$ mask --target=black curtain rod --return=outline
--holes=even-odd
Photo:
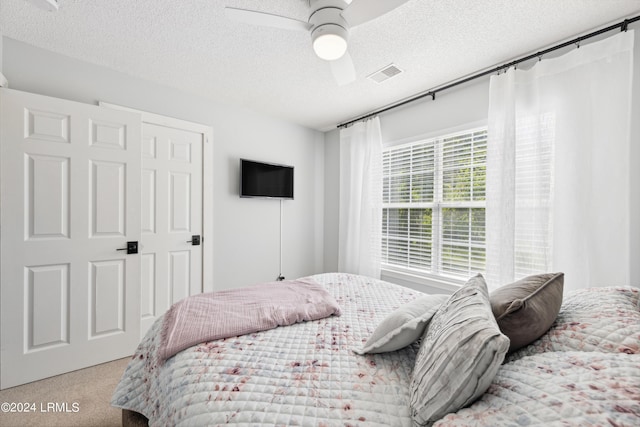
[[[379,114],[399,107],[423,98],[431,96],[434,101],[437,93],[485,76],[505,70],[511,67],[535,58],[542,58],[544,55],[571,45],[579,44],[582,41],[619,28],[626,32],[629,24],[640,20],[640,15],[635,17],[624,20],[618,23],[576,38],[571,40],[501,65],[488,70],[477,73],[437,88],[432,89],[426,92],[374,111],[338,125],[337,128],[342,128],[347,127],[352,124],[369,118]]]

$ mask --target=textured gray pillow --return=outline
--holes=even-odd
[[[501,333],[491,311],[486,283],[480,274],[471,279],[440,306],[426,331],[416,359],[410,387],[411,398],[410,403],[414,425],[429,426],[447,414],[458,410],[470,404],[486,391],[503,361],[509,346],[509,339]]]
[[[502,287],[492,292],[490,296],[492,311],[502,332],[509,337],[511,342],[509,351],[514,351],[531,343],[544,334],[551,326],[555,320],[562,305],[564,276],[563,272],[553,274],[542,274],[530,276],[508,285]]]
[[[411,344],[421,337],[427,325],[440,305],[450,297],[447,295],[436,294],[422,296],[402,306],[390,314],[377,326],[375,330],[369,338],[362,349],[354,349],[354,352],[358,354],[391,352],[403,348]]]

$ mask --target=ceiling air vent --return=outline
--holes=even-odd
[[[403,70],[398,67],[394,64],[391,64],[379,70],[368,76],[368,78],[376,82],[377,83],[381,83],[403,72]]]

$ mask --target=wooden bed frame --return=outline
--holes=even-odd
[[[124,409],[122,411],[122,427],[148,427],[148,419],[143,415],[137,412]]]

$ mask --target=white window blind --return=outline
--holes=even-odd
[[[486,127],[388,148],[383,151],[383,201],[382,262],[383,266],[415,272],[449,276],[466,279],[471,274],[484,271],[486,254],[485,235],[485,197],[487,134]]]

